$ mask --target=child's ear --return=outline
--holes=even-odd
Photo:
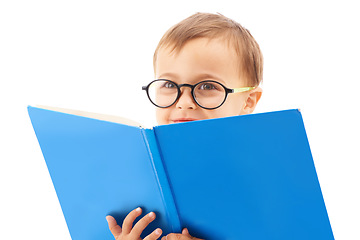
[[[259,87],[258,87],[253,90],[251,90],[247,97],[247,98],[245,101],[245,105],[243,111],[245,114],[249,114],[253,112],[254,111],[256,106],[262,95],[263,90]]]

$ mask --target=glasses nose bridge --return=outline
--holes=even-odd
[[[181,90],[181,88],[184,87],[189,87],[192,91],[194,87],[194,85],[188,84],[181,84],[179,85],[178,85],[180,92]]]
[[[186,84],[180,84],[178,85],[179,93],[179,97],[183,94],[183,90],[182,92],[181,89],[183,87],[188,87],[190,88],[190,92],[191,96],[193,94],[193,90],[195,85],[188,84],[184,83]]]

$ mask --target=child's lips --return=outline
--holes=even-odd
[[[185,122],[195,121],[199,119],[189,118],[178,118],[170,120],[174,123],[178,123]]]

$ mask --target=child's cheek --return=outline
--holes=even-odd
[[[169,121],[170,109],[168,108],[165,109],[161,108],[157,108],[156,111],[156,116],[157,124],[160,125],[168,124],[170,123]]]

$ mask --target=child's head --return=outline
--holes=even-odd
[[[249,32],[239,24],[230,19],[218,14],[197,13],[182,21],[168,30],[160,41],[154,55],[154,64],[155,78],[171,80],[172,82],[159,81],[154,83],[150,89],[154,90],[153,103],[163,108],[157,108],[157,120],[159,124],[232,116],[251,113],[254,109],[261,96],[262,90],[258,87],[262,80],[263,59],[258,45]],[[230,93],[226,88],[232,89],[245,88],[236,93]],[[191,92],[191,86],[204,81],[208,81],[198,84]],[[252,87],[250,90],[244,87]]]

